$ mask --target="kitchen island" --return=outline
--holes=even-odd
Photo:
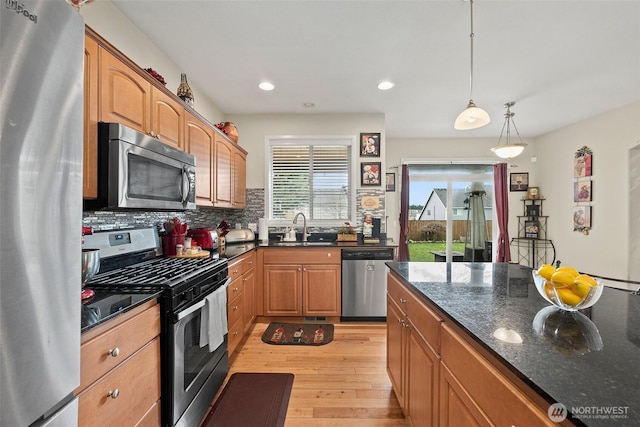
[[[463,400],[468,398],[470,413],[492,423],[491,408],[484,410],[482,401],[489,406],[498,405],[498,390],[479,383],[490,381],[480,380],[485,368],[506,380],[497,384],[517,394],[535,409],[540,421],[544,423],[549,405],[561,403],[569,413],[564,423],[593,426],[640,426],[640,296],[635,293],[606,287],[600,301],[590,308],[573,314],[556,310],[538,294],[533,281],[530,268],[514,264],[498,263],[413,263],[389,262],[389,304],[392,309],[399,299],[399,306],[414,298],[430,315],[431,329],[427,328],[425,341],[431,349],[434,375],[423,377],[435,382],[431,391],[439,396],[432,399],[435,414],[424,415],[446,421],[456,409],[450,392],[467,381],[468,389],[460,394]],[[403,326],[420,323],[407,306],[409,314],[397,319]],[[459,363],[456,350],[465,349],[478,356]],[[391,363],[397,342],[390,336],[388,345]],[[402,405],[409,388],[396,390]],[[395,287],[407,291],[404,297],[394,298]],[[473,391],[484,390],[487,396],[473,396]],[[389,368],[393,383],[395,366]],[[458,385],[455,368],[461,372]],[[424,385],[419,391],[426,394]]]

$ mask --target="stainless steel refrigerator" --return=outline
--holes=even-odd
[[[0,426],[75,426],[78,421],[77,399],[72,395],[80,380],[81,238],[82,208],[83,90],[84,22],[78,12],[63,0],[4,0],[0,10],[0,336]]]

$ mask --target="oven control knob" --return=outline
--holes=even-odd
[[[108,351],[108,355],[112,356],[113,357],[117,357],[119,355],[120,351],[118,347],[111,349]]]

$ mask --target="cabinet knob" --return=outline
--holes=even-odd
[[[238,331],[236,331],[232,334],[235,336],[237,336],[239,334]]]
[[[233,292],[237,292],[239,289],[240,288],[234,287],[233,290]]]
[[[108,350],[107,354],[113,357],[117,357],[120,353],[120,351],[118,347]]]
[[[107,395],[109,397],[113,399],[116,399],[119,395],[119,389],[115,388],[117,389],[108,392]]]
[[[401,304],[405,304],[407,301],[406,299],[400,298],[400,302]]]
[[[233,306],[233,309],[234,311],[238,309],[240,307],[236,305],[237,306]]]
[[[327,256],[330,258],[332,255],[332,253],[328,253]]]

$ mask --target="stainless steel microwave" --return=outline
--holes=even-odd
[[[99,122],[98,127],[98,200],[84,204],[89,208],[100,209],[128,209],[178,211],[195,209],[195,156],[163,143],[156,139],[120,124]]]

